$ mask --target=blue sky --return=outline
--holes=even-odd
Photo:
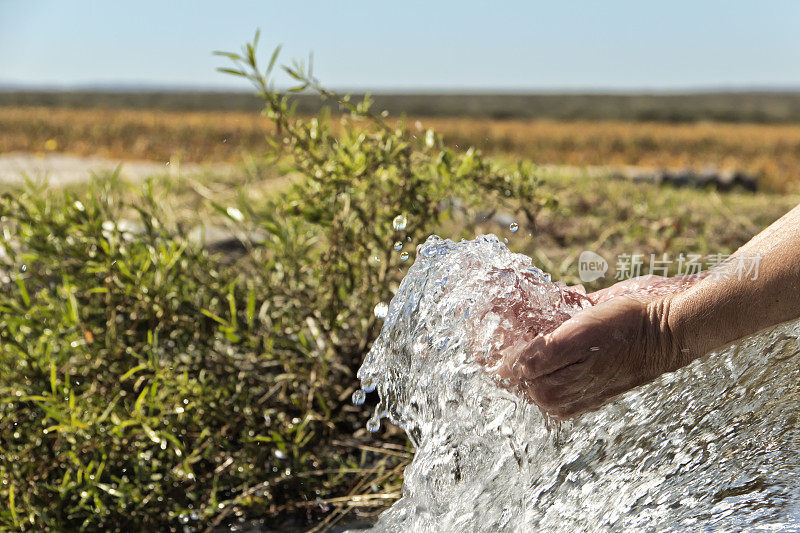
[[[689,88],[800,87],[800,1],[599,1],[565,0],[549,2],[523,1],[332,1],[140,0],[127,2],[76,0],[0,0],[0,83],[43,86],[136,85],[199,88],[247,88],[240,82],[213,71],[223,61],[210,54],[215,49],[236,49],[260,27],[264,56],[275,44],[284,44],[284,60],[314,52],[317,75],[324,83],[334,88],[392,90],[680,90]]]

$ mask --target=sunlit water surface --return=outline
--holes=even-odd
[[[679,531],[800,530],[800,356],[800,323],[785,325],[748,339],[623,396],[601,410],[550,430],[539,409],[500,387],[475,360],[492,363],[499,349],[521,335],[523,341],[555,326],[590,303],[581,294],[554,283],[525,256],[512,253],[492,235],[457,244],[434,236],[418,249],[417,258],[390,305],[380,334],[358,374],[366,391],[377,389],[382,400],[367,426],[376,431],[383,416],[403,427],[417,447],[405,474],[402,499],[380,516],[375,531],[525,531],[666,530]],[[360,390],[353,399],[364,401]]]

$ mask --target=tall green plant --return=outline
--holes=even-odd
[[[255,41],[240,54],[226,54],[236,67],[225,70],[254,82],[279,135],[267,139],[275,163],[301,176],[287,192],[264,204],[242,192],[238,206],[211,205],[239,229],[248,253],[237,261],[226,260],[186,238],[186,230],[170,218],[169,196],[151,181],[129,202],[115,176],[69,194],[31,186],[0,198],[0,530],[157,530],[211,527],[256,515],[273,520],[282,513],[317,518],[339,505],[386,505],[397,493],[402,452],[381,453],[375,442],[363,445],[363,414],[348,401],[356,384],[355,370],[375,332],[374,304],[388,299],[410,261],[401,258],[430,233],[446,229],[472,234],[473,208],[520,207],[531,221],[541,203],[531,169],[500,172],[472,148],[462,153],[447,148],[433,131],[422,132],[371,110],[369,100],[353,103],[322,88],[305,64],[284,67],[299,89],[314,91],[346,113],[336,122],[325,112],[310,118],[293,114],[290,95],[275,90],[270,77],[277,61],[277,50],[266,69],[259,70]]]
[[[371,305],[387,298],[404,271],[403,251],[413,254],[413,248],[452,215],[454,204],[465,210],[479,206],[505,206],[523,211],[531,223],[544,201],[538,197],[538,181],[531,168],[521,165],[511,172],[500,170],[472,147],[462,152],[448,148],[434,131],[409,127],[403,119],[391,121],[386,112],[374,112],[369,96],[358,102],[324,88],[313,74],[311,60],[282,67],[284,72],[297,84],[286,91],[275,89],[274,72],[281,47],[276,49],[264,69],[257,60],[258,32],[253,42],[245,45],[241,53],[216,52],[233,63],[220,71],[249,80],[265,103],[264,114],[274,122],[278,137],[269,141],[274,155],[288,155],[291,168],[303,175],[279,205],[282,217],[298,217],[321,239],[313,273],[319,289],[307,312],[316,316],[325,335],[332,339],[338,351],[360,355],[371,338],[375,323]],[[309,90],[343,113],[337,125],[326,107],[314,118],[296,116],[290,95]],[[472,234],[475,222],[468,217],[462,218],[463,234]]]

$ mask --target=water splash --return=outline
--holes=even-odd
[[[377,389],[381,400],[368,425],[374,432],[383,416],[404,428],[417,450],[404,475],[403,498],[379,518],[375,531],[619,530],[740,530],[759,526],[767,528],[800,528],[800,359],[800,324],[789,324],[750,338],[625,395],[601,410],[549,430],[539,409],[500,387],[477,363],[495,364],[497,351],[521,336],[523,342],[554,327],[589,304],[582,292],[551,281],[524,256],[512,253],[492,235],[456,244],[433,236],[418,251],[416,260],[391,303],[381,332],[358,374],[366,391]]]
[[[407,223],[407,218],[403,215],[397,215],[393,220],[392,225],[393,223],[393,228],[397,231],[402,231],[406,229]]]
[[[376,304],[373,311],[376,318],[383,318],[387,315],[389,308],[387,304],[383,302],[378,302],[380,303]]]
[[[355,405],[361,405],[365,402],[366,396],[366,394],[363,389],[359,389],[355,391],[354,392],[352,396],[352,403]]]

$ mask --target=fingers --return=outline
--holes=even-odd
[[[589,370],[590,364],[585,361],[570,365],[554,372],[526,382],[528,394],[537,404],[546,409],[574,403],[583,398],[591,388],[594,379]]]
[[[629,377],[623,369],[626,358],[636,337],[631,332],[640,321],[641,311],[635,300],[620,298],[599,305],[579,313],[548,335],[536,340],[522,356],[517,366],[524,380],[525,394],[545,411],[556,417],[568,417],[602,404],[610,392],[609,388],[613,382],[621,378],[627,383]]]
[[[555,405],[550,408],[539,406],[551,417],[558,420],[564,420],[571,419],[591,411],[595,411],[603,407],[605,402],[595,398],[584,398],[571,404],[559,405]]]
[[[498,365],[492,371],[501,379],[518,379],[522,374],[520,367],[520,362],[523,358],[523,354],[528,353],[530,345],[524,337],[520,337],[502,350],[502,355]]]
[[[557,419],[569,419],[601,408],[614,398],[648,381],[632,376],[613,376],[595,374],[590,361],[574,365],[574,370],[569,372],[573,367],[568,367],[555,373],[526,383],[528,396],[545,412],[550,416]]]
[[[551,417],[559,419],[568,419],[588,411],[600,408],[605,402],[607,397],[597,385],[593,376],[578,376],[576,380],[568,382],[563,385],[559,385],[548,376],[542,377],[529,383],[528,395],[539,407]]]
[[[553,342],[553,336],[559,329],[545,336],[536,337],[532,343],[525,348],[520,354],[514,368],[521,376],[527,379],[534,379],[544,375],[552,373],[561,368],[577,361],[572,358],[565,360],[561,357],[562,351],[559,341]]]
[[[580,394],[569,396],[562,394],[564,400],[560,402],[542,403],[537,403],[543,411],[553,418],[562,420],[572,418],[589,412],[598,410],[605,406],[614,398],[631,389],[636,383],[619,383],[609,386],[599,387],[595,384],[589,384],[587,389]],[[531,390],[531,396],[539,394]],[[547,392],[543,395],[547,400]],[[536,384],[530,384],[535,388]]]
[[[531,342],[504,353],[504,375],[510,377],[509,385],[516,387],[528,398],[554,417],[568,417],[600,406],[607,399],[639,384],[642,378],[638,356],[631,358],[638,348],[647,346],[642,340],[642,328],[647,319],[647,306],[637,298],[622,296],[602,303],[578,313],[547,335],[537,337]]]
[[[602,337],[607,330],[603,328],[602,322],[597,320],[591,309],[579,314],[568,320],[551,333],[542,337],[537,337],[520,356],[518,367],[524,377],[528,379],[535,379],[555,372],[563,368],[585,360],[591,356],[593,352],[599,350]]]
[[[567,286],[567,288],[573,291],[583,295],[587,295],[586,287],[582,284],[577,284],[575,285],[571,285]]]

